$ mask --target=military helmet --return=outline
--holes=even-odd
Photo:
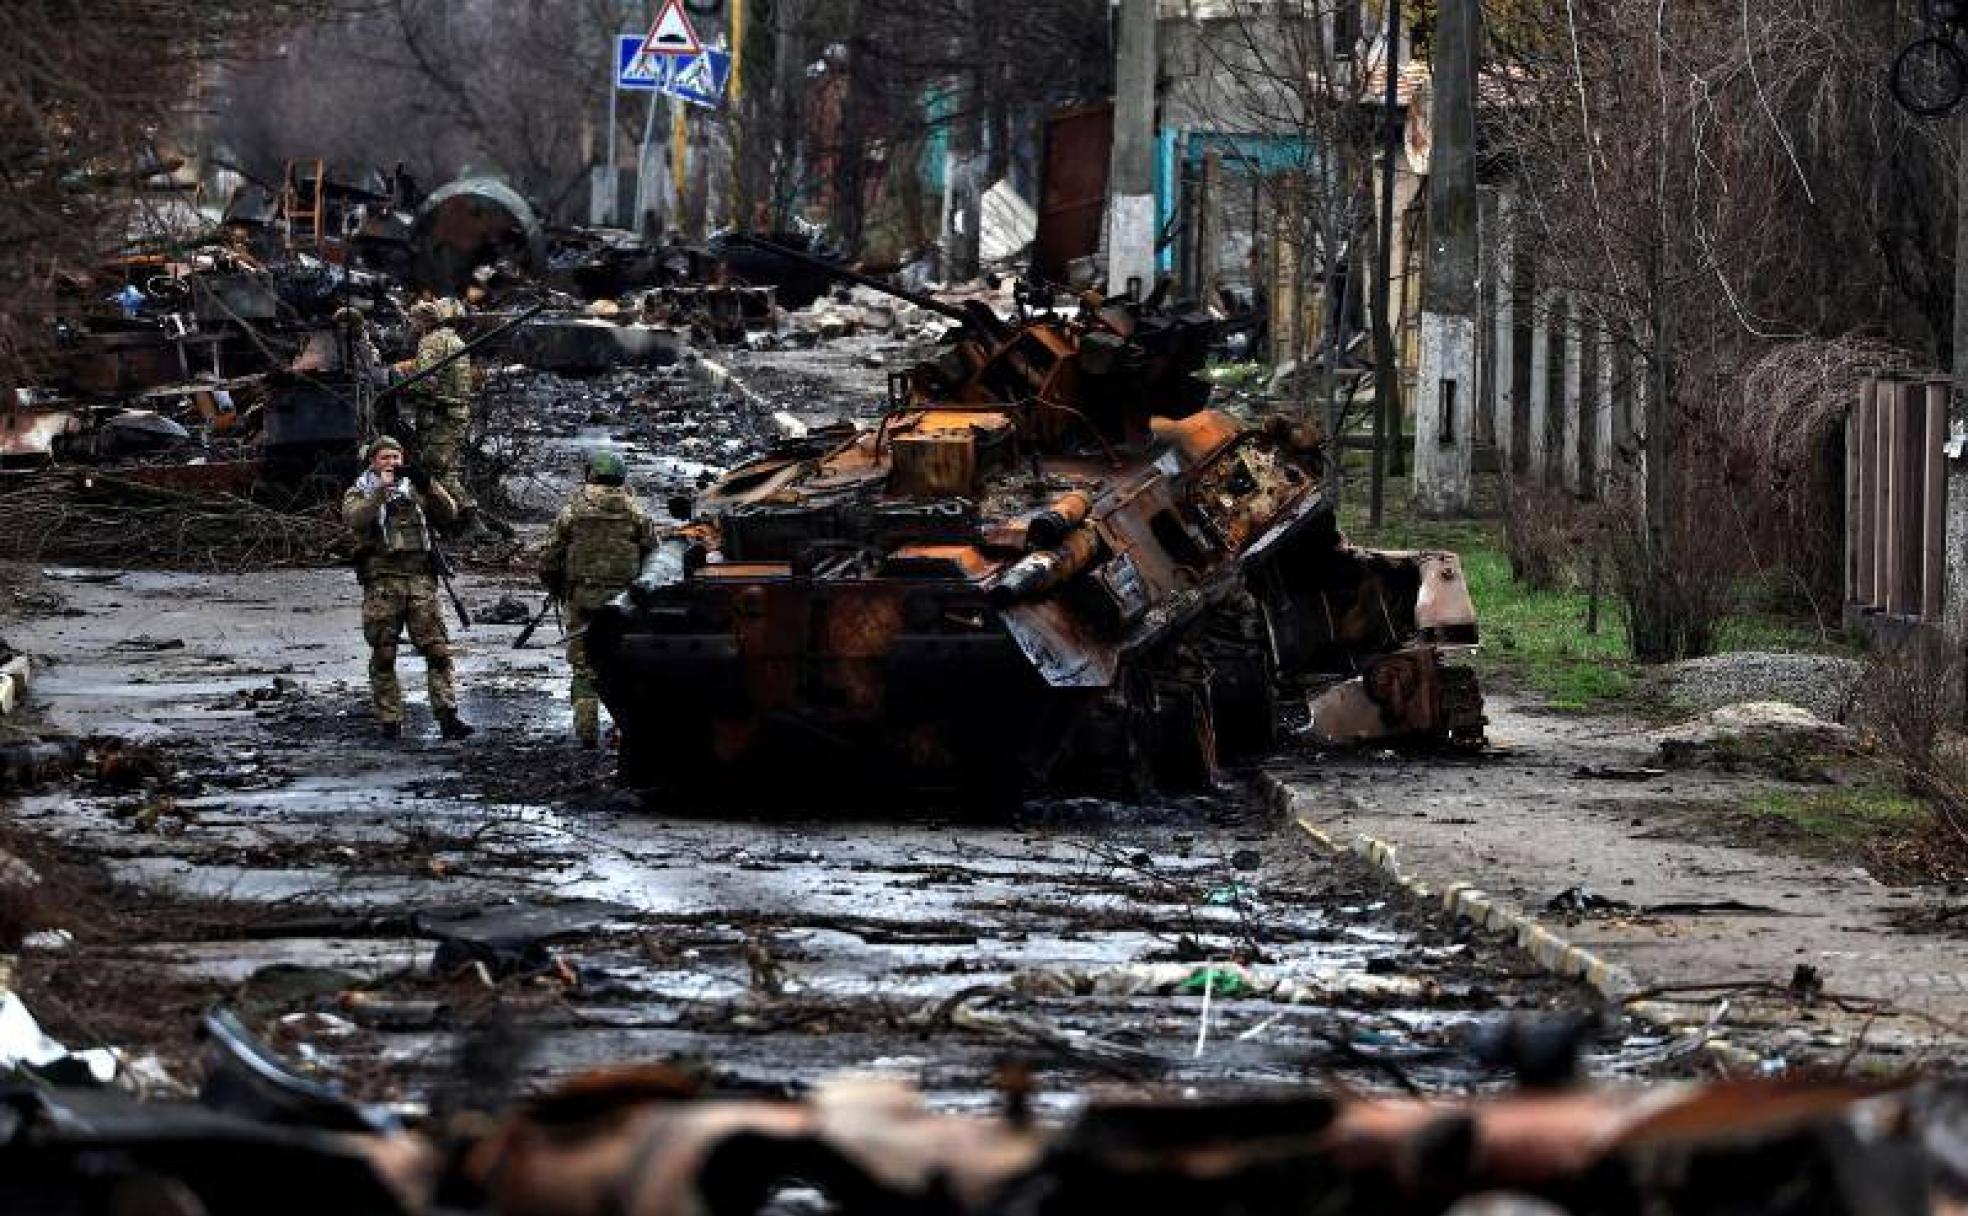
[[[419,300],[411,305],[407,313],[411,320],[434,325],[445,319],[445,312],[440,303],[433,300]]]
[[[393,450],[401,454],[405,451],[401,442],[387,434],[378,437],[369,444],[364,453],[364,460],[372,461],[379,452]]]
[[[587,466],[587,480],[593,483],[609,485],[621,485],[626,481],[627,473],[626,462],[618,452],[606,449],[591,452]]]

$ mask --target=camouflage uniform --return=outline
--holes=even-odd
[[[593,743],[598,732],[599,711],[593,671],[588,661],[583,630],[594,611],[627,588],[657,540],[657,526],[626,488],[618,485],[590,484],[581,487],[553,524],[546,541],[542,561],[542,580],[564,603],[568,633],[567,655],[572,674],[570,691],[576,734],[585,743]]]
[[[404,480],[393,495],[373,473],[366,473],[343,495],[343,521],[357,535],[357,571],[364,590],[361,616],[364,635],[371,649],[369,669],[374,715],[380,724],[400,723],[403,716],[402,692],[395,670],[399,636],[406,627],[412,644],[425,660],[431,708],[440,718],[455,714],[457,704],[452,657],[430,561],[430,526],[454,520],[458,508],[441,483],[433,481],[428,496],[421,495]]]
[[[445,489],[461,513],[470,511],[475,504],[463,485],[461,457],[471,421],[472,370],[470,356],[457,359],[409,391],[414,399],[418,459],[436,483]],[[426,332],[419,340],[411,374],[420,373],[466,346],[463,339],[446,324]]]

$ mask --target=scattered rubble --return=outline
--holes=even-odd
[[[222,1215],[259,1210],[268,1186],[308,1178],[308,1210],[414,1213],[471,1210],[549,1216],[607,1210],[650,1216],[703,1212],[818,1210],[1002,1214],[1125,1210],[1203,1213],[1318,1211],[1338,1214],[1464,1210],[1581,1213],[1718,1210],[1887,1216],[1953,1210],[1968,1182],[1958,1155],[1964,1097],[1946,1084],[1882,1089],[1844,1082],[1736,1082],[1658,1091],[1537,1093],[1452,1101],[1275,1092],[1204,1101],[1137,1098],[1100,1104],[1059,1128],[1032,1121],[1018,1067],[1004,1071],[1002,1111],[991,1118],[935,1115],[912,1088],[890,1080],[835,1079],[800,1101],[708,1092],[704,1079],[670,1065],[623,1066],[584,1075],[525,1102],[464,1110],[450,1126],[412,1127],[297,1073],[224,1013],[210,1019],[215,1071],[197,1103],[133,1104],[81,1090],[13,1089],[0,1096],[14,1116],[0,1131],[0,1195],[32,1211],[71,1208],[93,1192],[171,1195],[173,1208]]]
[[[1805,708],[1780,702],[1764,701],[1727,705],[1689,721],[1653,732],[1662,762],[1671,768],[1714,766],[1775,767],[1789,773],[1818,754],[1847,750],[1853,745],[1850,728],[1824,720]]]
[[[1784,702],[1804,708],[1827,722],[1844,723],[1850,717],[1862,673],[1862,664],[1854,659],[1833,655],[1738,651],[1666,665],[1650,676],[1668,703],[1692,713],[1702,713],[1745,702]]]

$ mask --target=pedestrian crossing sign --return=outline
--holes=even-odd
[[[617,35],[617,87],[622,90],[660,92],[691,104],[707,108],[719,108],[729,78],[731,57],[728,51],[707,47],[694,56],[643,53],[642,48],[646,40],[641,34]]]

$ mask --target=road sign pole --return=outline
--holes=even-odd
[[[617,147],[618,106],[619,82],[615,51],[611,44],[608,60],[608,94],[606,148],[606,169],[604,193],[608,225],[620,225],[619,202],[619,167]]]
[[[642,138],[638,153],[635,198],[635,212],[628,227],[640,234],[643,230],[644,215],[647,208],[647,188],[648,156],[654,132],[659,95],[652,92],[649,98]]]

